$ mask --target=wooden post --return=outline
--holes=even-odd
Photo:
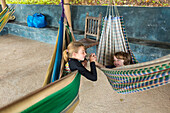
[[[5,9],[7,5],[6,6],[6,1],[5,0],[1,0],[2,10],[4,10]]]
[[[70,5],[69,2],[71,0],[64,0],[64,5],[65,15],[69,24],[70,28],[71,26],[72,28],[71,17]]]
[[[68,23],[70,27],[70,30],[72,31],[70,31],[72,35],[73,41],[75,41],[75,39],[73,33],[72,27],[71,16],[70,5],[69,1],[70,3],[70,0],[64,0],[64,5],[65,15],[67,19]]]

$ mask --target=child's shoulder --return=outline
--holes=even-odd
[[[68,60],[69,64],[74,64],[72,63],[77,64],[81,64],[81,62],[76,59],[72,58],[69,58],[69,62]]]
[[[78,60],[73,58],[69,58],[69,62],[80,62]]]
[[[84,66],[80,63],[82,62],[80,62],[76,59],[69,59],[69,61],[68,61],[70,69],[73,70],[83,67]]]

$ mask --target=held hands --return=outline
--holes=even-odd
[[[97,55],[96,57],[95,53],[91,53],[91,55],[89,57],[90,62],[96,62],[97,60]]]
[[[95,53],[91,53],[91,55],[89,57],[90,62],[95,62],[96,66],[100,68],[105,68],[105,66],[97,62],[97,55],[96,57]]]

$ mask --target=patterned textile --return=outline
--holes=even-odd
[[[132,63],[134,64],[139,62],[137,60],[130,48],[127,36],[126,35],[125,24],[124,26],[123,16],[121,16],[120,19],[122,30],[124,35],[124,39],[126,46],[127,50],[130,54],[132,59]]]
[[[108,79],[113,89],[119,93],[125,94],[137,92],[146,90],[154,88],[159,86],[164,85],[170,82],[170,53],[169,55],[153,61],[142,63],[130,65],[123,67],[110,69],[102,68],[101,70],[104,72]]]
[[[69,67],[69,63],[67,62],[65,65],[65,67],[63,71],[63,76],[67,75],[67,74],[71,73],[71,71]]]
[[[98,55],[97,53],[98,62],[104,65],[112,65],[112,62],[109,61],[112,61],[114,53],[117,52],[121,51],[125,52],[129,52],[132,58],[133,63],[137,63],[137,61],[132,52],[129,45],[128,40],[126,36],[126,32],[123,20],[123,17],[112,17],[110,14],[108,18],[107,17],[107,16],[104,18],[101,36],[98,48]]]
[[[9,7],[11,8],[6,7],[0,14],[0,32],[1,32],[3,28],[6,24],[14,12],[14,7]]]

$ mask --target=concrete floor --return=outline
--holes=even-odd
[[[44,43],[35,41],[20,37],[11,35],[0,36],[0,107],[1,107],[29,93],[41,87],[53,52],[54,45]],[[80,98],[80,102],[73,113],[170,113],[170,84],[146,91],[133,94],[129,94],[125,95],[121,94],[117,94],[112,88],[107,80],[106,76],[98,69],[98,81],[92,82],[82,77],[81,82],[80,92],[79,94]]]
[[[47,70],[48,66],[50,62],[51,56],[53,52],[54,45],[52,45],[36,41],[35,41],[20,37],[11,35],[3,35],[5,36],[0,36],[0,106],[6,105],[6,104],[27,94],[28,93],[41,87]]]

